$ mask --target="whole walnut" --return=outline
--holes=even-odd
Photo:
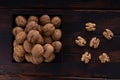
[[[46,44],[43,46],[44,50],[43,57],[48,58],[54,51],[54,47],[50,44]]]
[[[51,54],[48,58],[44,58],[46,59],[43,61],[48,63],[54,60],[55,58],[55,54],[53,52],[52,55]]]
[[[23,44],[24,49],[26,52],[31,53],[31,50],[34,45],[34,44],[31,43],[27,40],[25,40]]]
[[[37,24],[39,20],[37,16],[31,16],[28,18],[28,22],[33,21],[37,22]]]
[[[60,27],[61,23],[61,18],[57,16],[56,16],[52,18],[51,23],[54,24],[55,27]]]
[[[44,50],[43,46],[39,44],[35,44],[31,51],[32,55],[33,57],[34,55],[34,57],[43,55],[44,51]]]
[[[62,47],[62,43],[59,41],[54,41],[52,44],[53,48],[54,46],[54,51],[55,53],[59,53],[61,51]]]
[[[17,56],[14,52],[13,55],[13,59],[17,62],[23,62],[24,61],[24,57],[21,57]]]
[[[31,63],[32,62],[34,64],[39,64],[43,62],[44,60],[45,59],[41,56],[35,56],[37,57],[33,56],[32,59]]]
[[[45,36],[49,36],[53,34],[55,29],[54,25],[50,23],[49,23],[45,25],[44,25],[42,29],[43,31],[43,33]]]
[[[36,30],[33,30],[29,31],[29,32],[27,36],[27,40],[32,43],[37,43],[37,42],[40,37],[40,35],[38,31]]]
[[[40,31],[41,34],[42,29],[41,31],[41,26],[39,25],[34,21],[31,21],[27,23],[25,30],[25,32],[29,32],[31,30],[36,30]]]
[[[13,42],[13,47],[17,46],[18,45],[19,45],[16,41],[15,39]]]
[[[48,23],[50,23],[50,17],[47,15],[43,15],[40,17],[40,21],[42,25],[44,25]]]
[[[62,35],[62,31],[59,29],[55,29],[54,33],[52,35],[52,39],[56,41],[61,39]]]
[[[20,57],[24,57],[25,53],[26,53],[22,45],[18,45],[14,47],[14,54],[15,54]]]
[[[22,44],[27,38],[27,34],[24,32],[19,32],[16,36],[15,38],[17,43],[20,44]]]
[[[25,54],[25,60],[28,62],[32,62],[32,56],[33,58],[32,54]]]
[[[16,36],[19,32],[23,32],[23,29],[22,28],[17,26],[18,27],[13,28],[13,30],[12,31],[14,36]]]
[[[25,26],[27,22],[28,21],[24,18],[26,17],[21,16],[17,16],[15,20],[15,21],[17,25],[18,26],[25,27]]]

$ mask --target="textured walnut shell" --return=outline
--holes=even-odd
[[[17,43],[20,44],[21,44],[26,40],[27,36],[25,32],[21,32],[17,34],[15,38]]]
[[[39,34],[39,38],[37,42],[36,43],[40,44],[44,44],[44,40],[41,34]]]
[[[15,20],[15,21],[18,27],[19,26],[25,27],[26,23],[27,23],[26,19],[22,16],[17,16]]]
[[[14,52],[13,55],[13,59],[17,62],[23,62],[24,61],[24,57],[21,57],[17,56]]]
[[[43,62],[44,60],[42,56],[40,56],[34,57],[33,55],[32,59],[32,63],[35,64],[39,64]]]
[[[31,53],[31,50],[33,46],[34,45],[27,40],[25,40],[23,44],[24,50],[29,53]]]
[[[40,21],[42,25],[44,25],[48,23],[50,23],[50,17],[47,15],[43,15],[40,17]]]
[[[35,57],[38,56],[43,55],[44,49],[42,46],[43,45],[37,44],[35,44],[31,51],[33,57],[34,55]]]
[[[14,36],[16,36],[19,32],[23,32],[23,29],[20,27],[15,27],[12,31]]]
[[[39,32],[35,30],[31,30],[31,32],[30,30],[27,36],[27,40],[32,43],[37,43],[38,40],[40,36]]]
[[[52,39],[56,41],[61,39],[62,33],[60,29],[55,29],[54,33],[52,35]]]
[[[54,25],[50,23],[47,23],[49,24],[44,25],[42,29],[45,36],[49,36],[53,34],[55,29]]]
[[[46,43],[51,44],[52,42],[52,38],[49,36],[44,36],[43,39],[44,37],[44,41],[45,45]]]
[[[25,32],[29,32],[31,30],[35,30],[40,29],[40,25],[38,25],[35,21],[31,21],[27,23],[25,30]]]
[[[61,51],[62,47],[62,43],[59,41],[54,41],[52,44],[53,48],[54,46],[54,51],[55,53],[59,53]]]
[[[26,53],[22,45],[18,45],[14,47],[14,52],[17,56],[22,57],[24,57],[25,53]]]
[[[42,47],[44,47],[44,50],[43,57],[48,58],[54,51],[54,49],[52,45],[50,44],[46,44]]]
[[[54,60],[55,56],[56,55],[52,53],[52,55],[45,59],[45,60],[43,61],[48,63]]]
[[[15,39],[13,42],[13,47],[17,46],[18,45],[19,45],[16,41]]]
[[[28,18],[28,22],[33,21],[37,22],[37,24],[39,20],[37,16],[31,16]]]
[[[55,27],[60,27],[61,23],[61,18],[57,16],[56,16],[52,18],[51,23],[55,25]]]
[[[32,62],[32,55],[30,54],[25,54],[25,60],[28,62]]]

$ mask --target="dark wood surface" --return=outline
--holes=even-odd
[[[0,50],[0,80],[53,80],[71,80],[76,79],[74,80],[81,79],[96,79],[96,80],[105,78],[112,79],[120,79],[120,26],[120,19],[119,0],[115,2],[115,1],[110,0],[110,1],[106,0],[106,2],[103,2],[103,0],[92,0],[92,2],[88,1],[90,0],[84,1],[85,0],[79,1],[56,1],[55,0],[49,1],[36,1],[30,0],[29,2],[25,0],[25,2],[15,1],[16,2],[11,2],[9,1],[5,3],[0,3],[0,45],[1,43]],[[30,15],[40,15],[44,14],[53,15],[58,15],[62,17],[62,34],[63,32],[62,41],[63,47],[61,52],[52,63],[43,63],[38,65],[34,65],[30,63],[16,63],[12,61],[12,30],[14,21],[13,17],[17,14]],[[87,46],[82,48],[77,46],[74,42],[74,41],[78,35],[81,35],[86,38],[86,39],[89,44],[89,40],[94,36],[98,36],[101,40],[100,46],[96,49],[89,48],[87,43]],[[92,59],[90,63],[86,65],[81,62],[80,59],[84,51],[90,51],[92,54]],[[110,63],[105,64],[101,64],[98,59],[98,56],[103,52],[104,52],[108,53],[111,59]],[[113,31],[115,35],[113,39],[109,41],[104,38],[101,34],[103,32],[105,28],[109,28]],[[88,32],[83,28],[85,27],[85,23],[90,21],[95,22],[97,26],[97,30],[94,32]]]

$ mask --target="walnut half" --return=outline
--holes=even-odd
[[[86,27],[84,28],[88,31],[95,31],[96,29],[96,24],[91,22],[89,22],[85,24]]]
[[[88,46],[95,48],[97,48],[99,46],[100,40],[99,38],[93,37],[90,42],[90,45]]]
[[[110,62],[110,58],[109,57],[106,53],[102,53],[99,57],[99,59],[101,62],[102,63]]]
[[[85,63],[85,64],[89,62],[91,58],[91,54],[89,52],[85,52],[82,56],[81,61]]]
[[[85,46],[86,42],[87,43],[85,39],[80,36],[79,35],[75,41],[75,43],[79,46]]]
[[[104,33],[103,31],[103,36],[107,39],[109,40],[113,38],[114,34],[110,29],[105,29]]]

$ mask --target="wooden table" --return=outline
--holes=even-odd
[[[1,43],[0,50],[0,80],[52,80],[56,80],[83,79],[87,79],[85,80],[92,79],[90,80],[94,79],[96,80],[105,78],[112,79],[120,79],[120,12],[119,8],[120,2],[119,0],[113,1],[115,0],[105,0],[107,1],[101,0],[96,0],[88,1],[90,0],[84,1],[85,0],[77,1],[79,0],[71,1],[63,1],[65,0],[57,1],[58,0],[46,1],[42,0],[40,1],[27,0],[23,1],[16,1],[12,2],[8,1],[0,3],[0,45]],[[43,63],[38,65],[34,65],[30,63],[17,63],[13,62],[12,55],[12,43],[13,39],[12,35],[12,31],[14,23],[14,16],[19,14],[26,15],[40,15],[44,14],[53,15],[58,15],[62,17],[62,33],[63,31],[62,41],[63,47],[61,52],[52,63]],[[89,48],[87,43],[87,46],[82,48],[77,46],[74,42],[74,41],[78,35],[81,35],[85,37],[88,43],[90,39],[94,36],[100,37],[101,41],[100,46],[96,49]],[[92,59],[90,63],[86,65],[80,61],[81,56],[84,52],[85,51],[90,51],[92,54]],[[101,64],[98,59],[98,56],[103,52],[107,52],[109,55],[111,59],[110,63],[105,64]],[[109,28],[113,31],[115,35],[113,39],[109,41],[105,39],[102,35],[102,31],[103,32],[105,28]],[[97,30],[96,31],[91,33],[86,31],[84,28],[85,27],[85,23],[90,21],[95,22],[97,26]]]

